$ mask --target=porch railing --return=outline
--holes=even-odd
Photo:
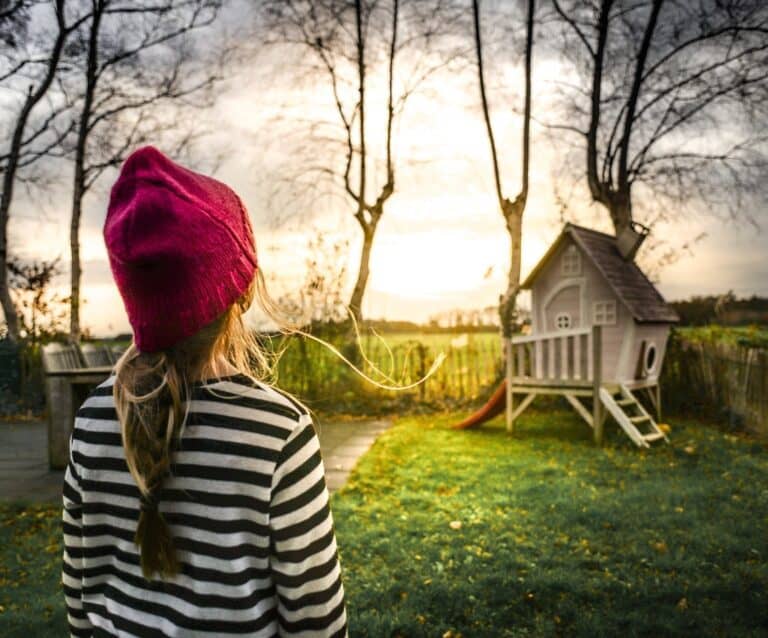
[[[600,325],[591,327],[514,337],[507,342],[508,372],[512,383],[528,384],[541,382],[545,385],[566,385],[589,386],[601,376],[595,365],[601,358],[601,338]]]

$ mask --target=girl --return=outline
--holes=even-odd
[[[317,436],[308,409],[287,394],[261,381],[270,369],[267,360],[242,318],[255,297],[267,315],[277,320],[276,307],[267,296],[248,215],[237,195],[222,183],[179,166],[150,146],[129,156],[112,191],[103,232],[110,264],[134,333],[133,343],[118,361],[112,375],[92,392],[77,412],[63,488],[63,580],[70,633],[74,636],[346,636],[347,620],[336,542]]]

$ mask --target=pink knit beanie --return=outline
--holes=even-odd
[[[162,350],[195,333],[220,315],[248,288],[257,270],[255,243],[249,217],[239,197],[223,183],[180,166],[150,145],[136,151],[125,160],[119,177],[113,186],[103,231],[112,272],[124,303],[139,351],[152,352]]]

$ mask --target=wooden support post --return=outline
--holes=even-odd
[[[556,338],[552,338],[546,340],[547,348],[547,373],[544,378],[557,379],[557,376],[555,366],[555,356]]]
[[[566,399],[577,412],[585,421],[591,428],[594,428],[593,417],[575,395],[569,393],[565,393],[564,395]]]
[[[542,342],[538,340],[534,342],[534,357],[535,361],[534,368],[534,376],[538,379],[544,378],[543,363],[543,347]]]
[[[74,424],[75,400],[73,386],[66,377],[49,377],[45,378],[45,386],[48,416],[48,436],[49,468],[53,470],[61,470],[66,468],[69,460],[69,439]]]
[[[594,440],[597,445],[602,445],[604,422],[602,416],[602,405],[600,397],[601,377],[602,368],[601,363],[602,356],[601,337],[601,325],[595,325],[592,329],[592,353],[591,351],[592,366],[593,412],[594,434]]]
[[[512,391],[512,384],[514,376],[514,352],[511,339],[506,338],[504,343],[506,354],[506,428],[509,433],[513,432],[514,422],[514,395]]]
[[[582,378],[583,373],[581,363],[581,343],[582,339],[581,335],[576,335],[574,338],[574,361],[573,378],[578,380]]]
[[[565,379],[569,377],[568,352],[568,338],[569,337],[565,336],[560,338],[560,362],[559,379]]]
[[[525,395],[523,399],[517,407],[513,413],[512,418],[513,421],[518,418],[536,397],[536,393],[530,393]]]

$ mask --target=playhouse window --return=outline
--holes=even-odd
[[[569,313],[562,312],[564,313],[558,313],[555,318],[555,325],[557,329],[569,329],[571,326],[571,317]]]
[[[562,274],[567,275],[578,275],[581,271],[580,255],[576,246],[572,245],[565,250],[562,259]]]
[[[644,365],[646,373],[650,374],[653,370],[655,366],[656,362],[656,347],[654,343],[650,342],[647,346],[645,351],[644,360]]]
[[[593,310],[594,319],[593,321],[595,325],[614,325],[616,322],[616,305],[615,301],[596,301]]]

